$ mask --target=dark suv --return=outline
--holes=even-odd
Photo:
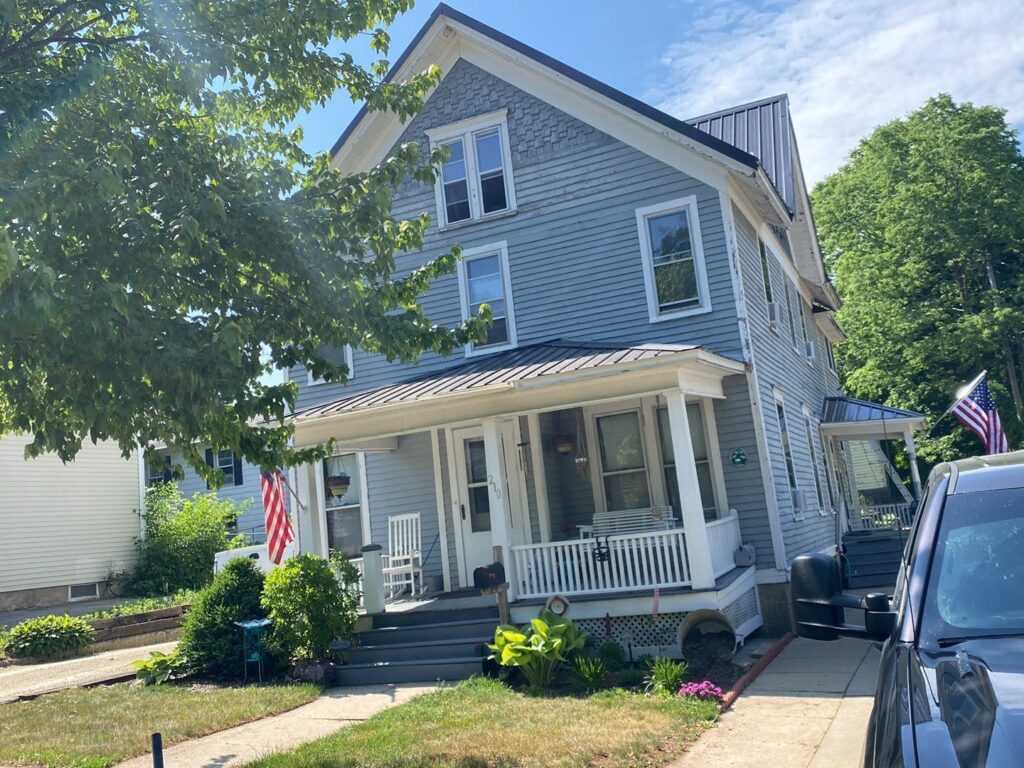
[[[820,554],[799,556],[792,563],[793,610],[799,636],[821,640],[850,636],[883,641],[879,677],[867,735],[865,768],[998,768],[1024,765],[1024,450],[1016,453],[962,460],[937,466],[932,472],[903,555],[903,561],[893,595],[870,594],[863,598],[841,592],[841,569],[833,557]],[[863,611],[864,625],[846,624],[846,611]]]

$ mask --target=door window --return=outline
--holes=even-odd
[[[482,439],[464,441],[466,466],[468,513],[472,532],[476,533],[491,531],[491,525],[487,475],[484,443]]]

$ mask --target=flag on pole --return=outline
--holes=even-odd
[[[284,494],[283,490],[284,482],[283,475],[279,470],[261,473],[261,490],[265,516],[268,554],[272,562],[276,565],[280,564],[287,544],[294,541],[294,536],[284,503]]]
[[[1005,453],[1009,451],[1008,442],[994,401],[987,385],[987,372],[983,371],[977,378],[957,393],[959,398],[950,409],[961,423],[976,434],[984,444],[986,454]]]

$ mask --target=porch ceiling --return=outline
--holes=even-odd
[[[912,431],[924,427],[926,419],[924,415],[916,412],[849,397],[827,397],[824,402],[820,428],[824,434],[849,439],[883,439],[887,437],[897,438],[903,436],[908,429]]]
[[[744,371],[743,364],[691,345],[655,344],[628,345],[555,340],[481,357],[406,381],[361,392],[336,401],[299,411],[294,416],[297,446],[314,444],[330,438],[345,442],[422,430],[447,424],[507,414],[555,408],[589,401],[633,396],[682,386],[689,393],[711,397],[723,397],[721,378]]]

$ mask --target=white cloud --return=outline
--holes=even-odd
[[[860,139],[877,126],[912,111],[936,93],[945,92],[960,100],[1003,107],[1011,124],[1024,125],[1024,38],[1019,31],[1021,7],[1018,0],[978,2],[863,0],[799,0],[757,8],[732,0],[705,0],[686,7],[695,20],[686,39],[670,45],[660,59],[659,84],[647,96],[667,112],[685,118],[783,92],[788,92],[802,161],[811,186],[841,165]]]

